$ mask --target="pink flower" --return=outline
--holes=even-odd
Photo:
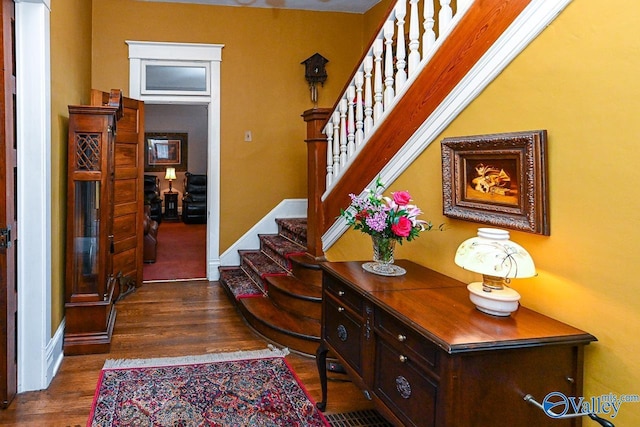
[[[404,217],[399,217],[397,223],[392,225],[391,229],[394,234],[400,237],[408,237],[412,229],[412,222],[408,218]]]
[[[401,206],[406,205],[411,201],[411,197],[408,191],[400,191],[392,193],[394,202],[399,205]]]

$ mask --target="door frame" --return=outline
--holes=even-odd
[[[51,98],[50,69],[50,0],[14,0],[16,4],[16,51],[17,93],[16,112],[17,116],[16,133],[19,156],[17,181],[18,209],[17,215],[21,240],[18,246],[18,393],[47,388],[62,360],[62,349],[64,320],[56,331],[52,331],[51,292],[52,271],[51,258],[52,249],[51,220]]]
[[[219,279],[220,253],[219,237],[220,233],[220,146],[221,142],[220,129],[220,79],[223,44],[215,44],[134,41],[128,41],[130,66],[129,74],[129,97],[143,101],[149,104],[164,104],[207,105],[208,109],[207,211],[208,209],[207,226],[206,258],[207,266],[207,280],[214,281]],[[208,64],[209,76],[209,92],[193,95],[170,93],[161,93],[155,90],[153,94],[143,94],[142,85],[145,61],[169,61],[176,63],[182,62],[188,66],[193,66],[194,62]]]

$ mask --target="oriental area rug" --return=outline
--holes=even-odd
[[[330,426],[323,415],[318,411],[297,376],[284,358],[289,351],[271,347],[264,350],[173,358],[130,360],[107,360],[100,376],[87,426],[310,426]]]

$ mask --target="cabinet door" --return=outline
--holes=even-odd
[[[143,277],[143,219],[144,199],[143,195],[144,151],[144,102],[124,97],[122,97],[122,117],[118,120],[114,151],[114,198],[113,202],[114,240],[113,244],[114,249],[112,274],[116,275],[120,273],[135,280],[138,285],[142,283]],[[113,94],[92,89],[91,96],[91,103],[95,106],[108,104]]]
[[[323,305],[325,324],[325,339],[327,343],[333,347],[340,356],[360,375],[362,374],[361,365],[362,358],[361,353],[362,319],[354,314],[348,309],[325,294],[325,300]]]
[[[378,338],[376,342],[376,363],[374,385],[374,392],[393,412],[406,426],[418,426],[431,427],[435,425],[436,403],[438,388],[437,381],[426,373],[410,356],[388,344],[385,340]]]

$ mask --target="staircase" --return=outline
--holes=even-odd
[[[232,267],[220,267],[220,282],[229,297],[252,328],[267,339],[302,354],[314,355],[320,341],[321,294],[321,271],[317,261],[306,255],[306,241],[307,221],[303,217],[292,219],[276,219],[278,234],[259,234],[260,249],[239,251],[241,265]]]

